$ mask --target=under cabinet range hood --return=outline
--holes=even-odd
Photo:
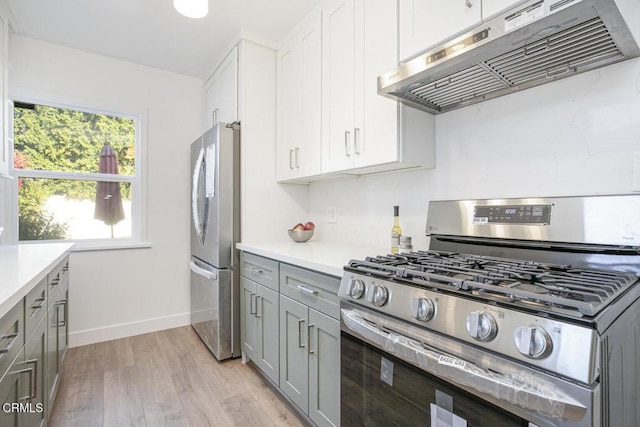
[[[640,55],[640,0],[530,0],[486,21],[461,35],[449,40],[402,64],[397,69],[378,77],[378,93],[425,111],[437,114],[525,89],[632,58]]]

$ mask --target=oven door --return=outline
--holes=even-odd
[[[443,336],[352,304],[341,301],[341,425],[390,426],[490,426],[553,426],[590,427],[599,426],[599,386],[587,387],[556,378]]]

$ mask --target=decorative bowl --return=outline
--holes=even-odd
[[[296,230],[291,229],[287,230],[289,237],[296,242],[305,242],[309,240],[313,235],[314,234],[314,230]]]

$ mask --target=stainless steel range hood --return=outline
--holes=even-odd
[[[378,93],[423,110],[438,114],[528,88],[635,57],[640,56],[640,0],[530,0],[487,21],[467,32],[440,45],[401,65],[397,69],[378,77]]]

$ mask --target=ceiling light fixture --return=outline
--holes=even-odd
[[[202,18],[208,14],[208,0],[174,0],[174,6],[177,11],[181,14],[187,17],[192,18]]]

